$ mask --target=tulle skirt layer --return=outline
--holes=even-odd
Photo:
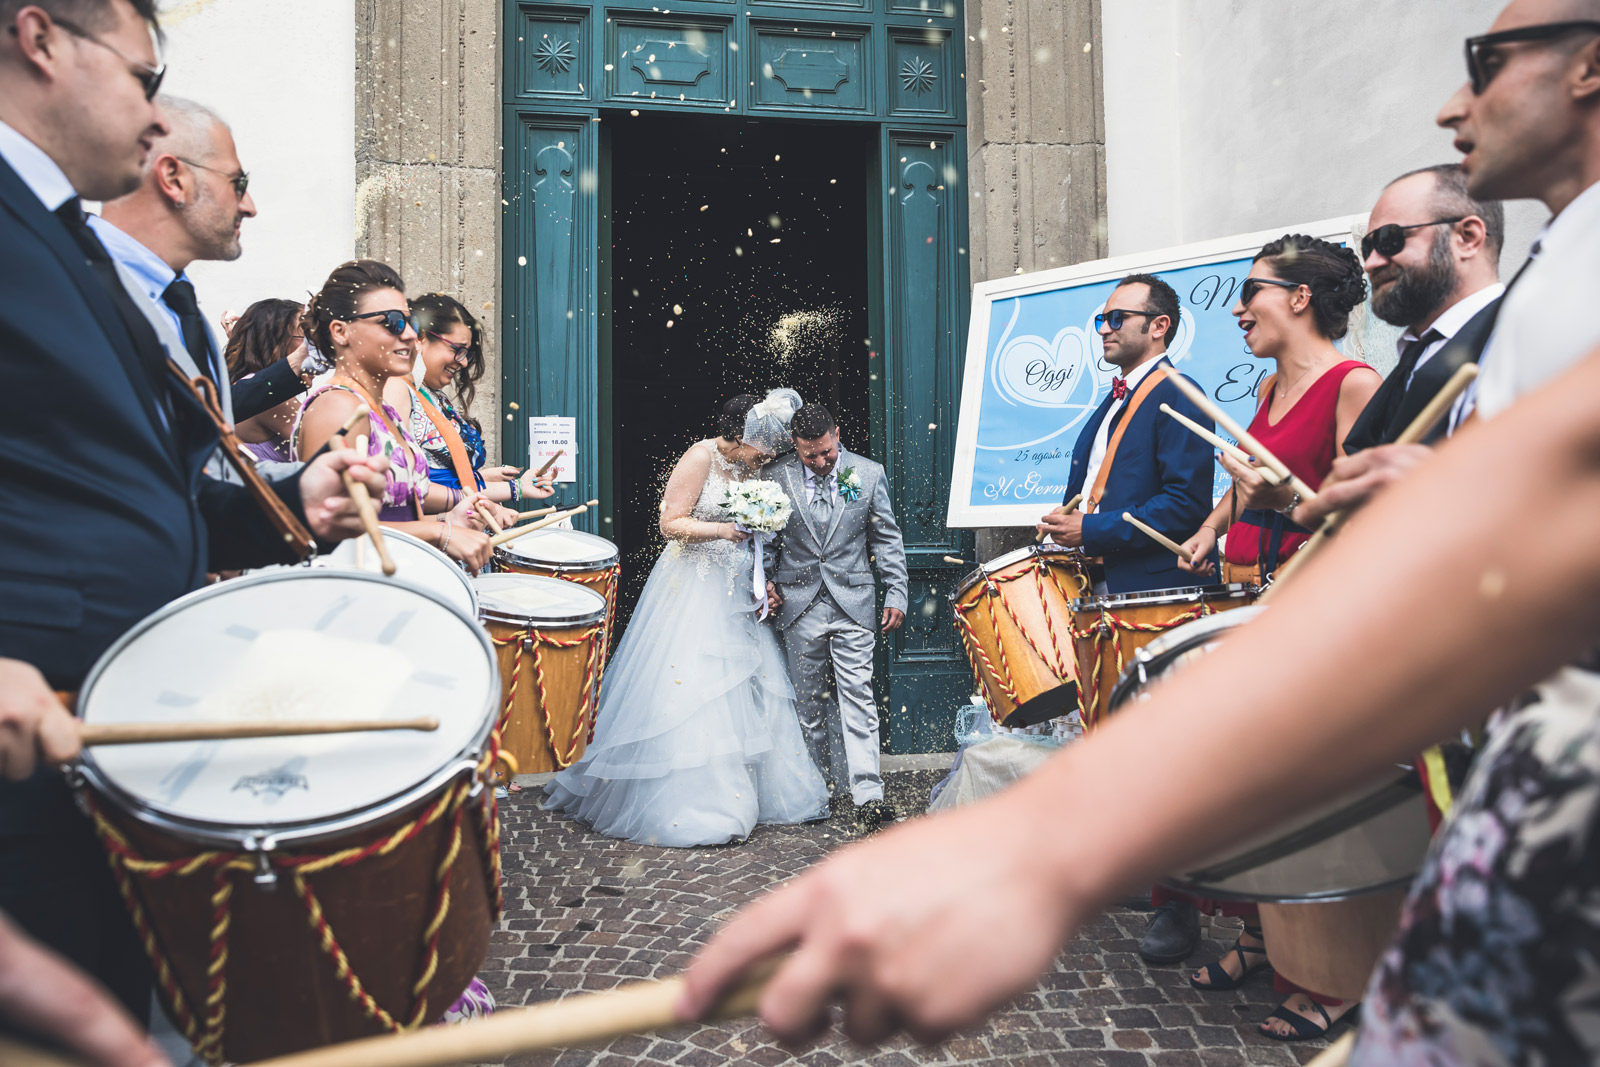
[[[546,807],[573,815],[607,836],[666,846],[714,845],[747,836],[757,823],[796,823],[827,816],[827,789],[806,748],[795,712],[794,695],[774,631],[756,618],[751,587],[752,562],[748,549],[726,541],[700,546],[669,545],[657,562],[604,677],[596,735],[582,760],[560,773],[548,787]]]

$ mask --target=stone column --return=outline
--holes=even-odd
[[[356,162],[355,245],[358,256],[383,260],[398,269],[412,295],[433,290],[453,295],[477,317],[484,331],[487,368],[478,387],[473,413],[484,425],[490,457],[498,455],[499,385],[498,314],[500,189],[500,59],[498,45],[501,6],[498,0],[442,0],[424,5],[396,0],[356,0]]]
[[[1100,258],[1107,254],[1105,144],[1101,54],[1100,0],[969,0],[966,9],[971,281],[975,282]],[[978,557],[985,560],[1031,540],[1031,531],[987,529],[978,531]]]

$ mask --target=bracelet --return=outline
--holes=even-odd
[[[447,510],[455,508],[461,501],[463,494],[463,490],[447,487],[447,492],[449,496],[449,502]]]
[[[1292,493],[1292,500],[1285,506],[1275,510],[1286,517],[1291,517],[1294,510],[1303,502],[1300,495],[1297,491]]]
[[[520,484],[518,479],[512,478],[509,483],[510,487],[510,500],[514,503],[520,502],[522,497]]]
[[[451,536],[452,524],[445,519],[441,518],[442,529],[440,533],[439,550],[443,551],[448,547]]]

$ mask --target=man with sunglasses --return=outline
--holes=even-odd
[[[208,569],[256,566],[287,559],[283,541],[246,491],[201,475],[219,435],[203,408],[172,381],[165,347],[83,215],[82,199],[111,201],[136,189],[151,145],[170,131],[153,99],[159,82],[153,0],[0,0],[0,310],[0,368],[11,401],[0,424],[0,545],[0,878],[0,908],[25,932],[95,977],[137,1020],[146,1018],[150,1002],[150,968],[90,827],[55,766],[78,731],[52,690],[75,690],[100,654],[138,620],[203,583]],[[359,533],[361,526],[341,481],[346,472],[381,494],[387,466],[342,452],[311,463],[298,479],[276,486],[280,497],[324,543]],[[100,1063],[158,1063],[130,1043],[121,1057],[82,1047],[104,1005],[86,1001],[83,1011],[30,1020]],[[0,985],[14,985],[18,961],[0,936]],[[60,971],[38,971],[34,980],[55,983]]]
[[[1208,444],[1159,411],[1164,402],[1205,426],[1211,423],[1166,377],[1176,373],[1165,354],[1182,314],[1175,290],[1155,275],[1135,274],[1120,280],[1095,322],[1106,362],[1118,370],[1111,389],[1083,427],[1074,447],[1065,497],[1081,494],[1082,504],[1070,514],[1049,513],[1037,527],[1055,543],[1081,549],[1103,561],[1102,591],[1121,593],[1190,585],[1194,579],[1177,568],[1177,557],[1121,518],[1124,512],[1179,541],[1203,521],[1211,508],[1213,458]]]

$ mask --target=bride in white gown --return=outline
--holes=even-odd
[[[787,423],[802,401],[792,390],[774,390],[763,403],[745,395],[726,402],[719,423],[720,437],[698,442],[681,457],[665,489],[659,526],[668,543],[656,563],[604,678],[595,737],[582,759],[558,775],[548,787],[546,807],[572,815],[606,835],[654,845],[687,846],[718,844],[746,837],[757,823],[798,823],[828,816],[828,791],[807,750],[796,715],[793,691],[774,632],[760,621],[752,587],[754,559],[751,545],[720,508],[730,483],[744,479],[791,445]]]

